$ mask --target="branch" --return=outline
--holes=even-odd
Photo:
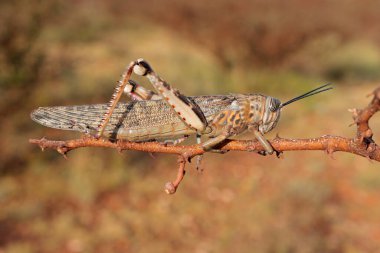
[[[354,124],[357,124],[357,132],[355,137],[351,138],[329,135],[325,135],[318,138],[306,139],[288,139],[277,137],[270,141],[271,144],[278,154],[284,151],[307,150],[323,150],[330,154],[337,151],[352,153],[373,160],[380,162],[380,148],[372,139],[373,133],[369,126],[368,122],[374,114],[380,110],[380,86],[372,93],[373,98],[369,105],[363,109],[350,109],[349,111],[353,113]],[[137,143],[120,140],[116,142],[112,142],[108,140],[94,138],[85,136],[84,138],[62,141],[48,140],[44,138],[40,139],[30,139],[29,142],[40,146],[42,150],[48,148],[55,149],[65,157],[68,152],[77,148],[86,147],[101,147],[114,148],[120,151],[127,150],[135,150],[153,153],[160,153],[175,154],[179,156],[178,160],[179,166],[177,177],[175,181],[167,183],[165,187],[165,191],[171,194],[175,192],[185,173],[185,168],[186,162],[190,162],[193,157],[204,154],[205,152],[200,145],[178,146],[170,146],[156,142]],[[265,150],[257,140],[244,141],[240,140],[227,140],[218,148],[223,151],[241,151],[258,152]]]

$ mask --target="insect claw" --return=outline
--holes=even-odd
[[[202,172],[203,172],[203,167],[202,169],[201,164],[203,159],[203,155],[199,155],[197,158],[196,165],[196,170]]]
[[[261,151],[257,151],[258,154],[263,156],[267,156],[267,152],[263,150],[259,150]]]
[[[274,150],[275,153],[277,158],[283,158],[283,152],[281,151]]]

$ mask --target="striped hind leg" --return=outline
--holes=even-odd
[[[153,100],[158,100],[163,98],[151,90],[145,88],[142,86],[138,84],[133,80],[129,80],[123,91],[128,96],[134,101]]]
[[[133,72],[134,68],[138,62],[133,60],[127,67],[123,73],[120,80],[118,82],[108,106],[107,112],[104,114],[100,124],[97,130],[96,138],[100,138],[102,136],[116,105],[120,99],[123,92],[127,94],[132,100],[139,100],[137,101],[146,100],[157,100],[163,98],[156,93],[141,86],[134,81],[129,79]]]
[[[97,133],[96,138],[100,138],[103,134],[103,133],[118,102],[125,88],[129,83],[129,80],[131,75],[133,71],[133,69],[137,62],[136,61],[132,61],[127,67],[122,76],[115,89],[111,99],[108,105],[107,112],[104,114],[100,124],[99,124]]]
[[[201,133],[206,129],[207,125],[207,121],[203,113],[197,104],[193,101],[172,87],[156,73],[146,61],[142,59],[138,59],[135,64],[133,68],[134,71],[137,75],[146,76],[153,86],[157,92],[168,104],[177,114],[180,119],[190,128],[195,130],[199,133]]]
[[[132,99],[142,100],[163,98],[168,104],[177,114],[180,119],[191,129],[195,129],[198,133],[202,133],[207,128],[207,121],[203,113],[197,104],[182,94],[177,90],[173,88],[156,74],[146,61],[139,59],[136,61],[131,62],[123,74],[121,80],[119,81],[109,104],[108,109],[100,123],[98,130],[97,138],[103,135],[104,130],[109,121],[115,107],[121,96],[124,90]],[[146,76],[158,93],[157,94],[140,86],[129,79],[133,71],[138,75]]]

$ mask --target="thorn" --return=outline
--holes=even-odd
[[[335,151],[329,144],[325,151],[327,155],[329,155],[330,158],[334,160],[336,160],[336,159],[333,154]]]
[[[354,115],[352,116],[356,118],[357,116],[358,118],[358,109],[354,108],[351,108],[347,110]]]
[[[279,159],[283,159],[284,157],[283,152],[281,151],[274,150],[275,153],[277,158]]]
[[[57,149],[56,149],[58,153],[60,153],[66,160],[68,159],[67,155],[66,155],[68,151],[66,147],[57,147]]]
[[[378,88],[374,90],[373,93],[374,97],[377,99],[379,99],[380,97],[380,88]]]
[[[152,159],[156,159],[156,156],[155,158],[154,153],[150,152],[149,153],[149,154]]]
[[[44,143],[47,139],[44,137],[43,137],[40,139],[39,146],[41,149],[41,151],[44,151],[45,150],[45,146]]]

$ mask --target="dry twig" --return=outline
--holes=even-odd
[[[338,151],[351,153],[362,156],[375,161],[380,161],[380,147],[372,140],[373,133],[369,126],[368,122],[374,114],[380,110],[380,86],[372,93],[373,98],[369,105],[363,109],[350,109],[349,111],[353,113],[354,124],[357,124],[357,133],[355,137],[351,138],[329,135],[325,135],[318,138],[306,139],[288,139],[277,137],[269,142],[277,152],[296,150],[324,150],[329,154]],[[66,154],[73,149],[84,147],[105,147],[118,149],[119,151],[126,150],[135,150],[154,153],[160,153],[177,154],[179,157],[178,161],[179,167],[176,181],[165,184],[165,191],[169,194],[174,194],[185,173],[185,166],[186,162],[191,160],[192,158],[205,152],[200,145],[180,146],[169,146],[155,142],[138,143],[125,141],[112,142],[107,140],[88,137],[78,139],[63,141],[48,140],[44,138],[40,139],[30,139],[29,142],[40,146],[43,151],[46,148],[56,149],[60,153],[66,157]],[[265,151],[259,142],[255,140],[250,141],[226,140],[220,148],[222,151],[256,151],[254,152]]]

